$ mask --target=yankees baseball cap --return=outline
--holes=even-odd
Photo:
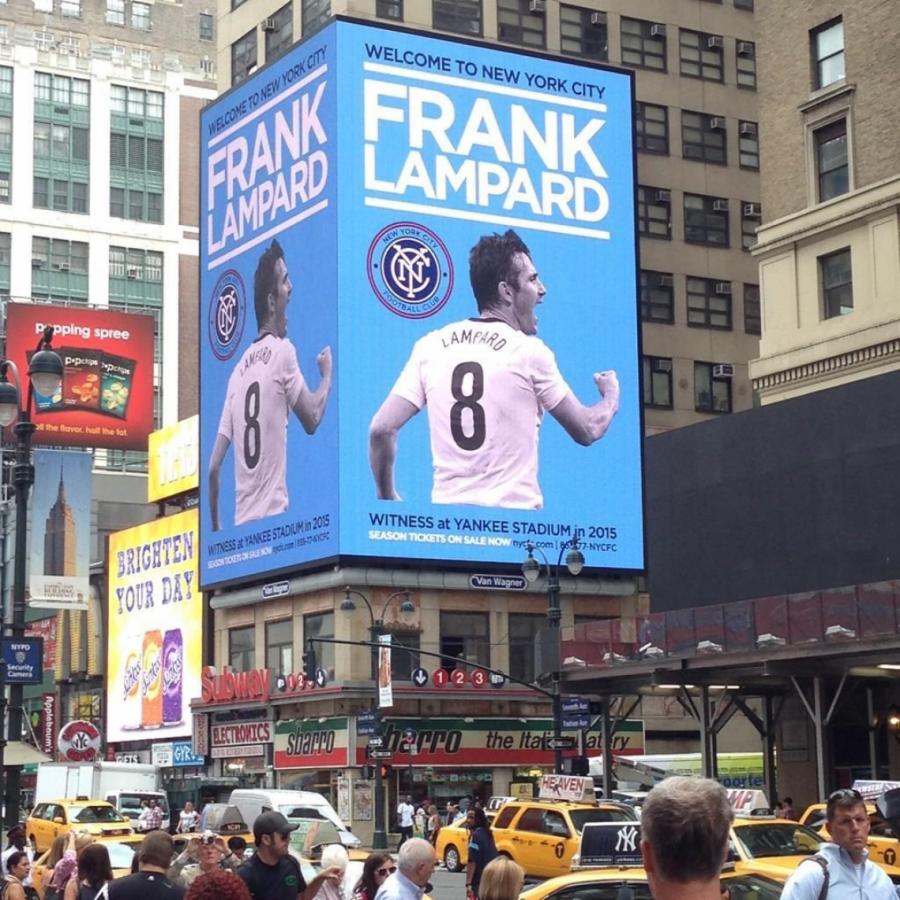
[[[259,815],[255,820],[253,824],[253,831],[255,840],[257,845],[263,835],[270,835],[278,833],[285,834],[293,831],[297,829],[298,825],[292,824],[279,812],[269,810]]]

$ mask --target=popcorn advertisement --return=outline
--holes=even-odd
[[[10,303],[7,308],[7,357],[15,363],[20,377],[20,387],[27,390],[29,361],[39,344],[45,325],[55,326],[52,346],[61,358],[63,369],[61,385],[51,397],[35,393],[32,419],[37,427],[33,443],[47,445],[146,450],[148,437],[153,427],[154,322],[151,316],[117,312],[112,310]]]

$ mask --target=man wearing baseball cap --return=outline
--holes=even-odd
[[[22,851],[26,853],[30,866],[34,861],[34,853],[33,849],[26,839],[26,834],[24,826],[20,824],[15,824],[7,833],[8,841],[8,845],[2,854],[2,871],[0,871],[0,877],[7,875],[7,861],[13,852]],[[29,887],[32,883],[30,872],[28,876],[23,883]]]
[[[305,882],[298,861],[289,853],[290,835],[298,827],[289,822],[281,813],[269,810],[259,815],[253,823],[254,838],[257,849],[255,854],[237,869],[237,875],[244,880],[254,900],[311,900],[325,881],[338,883],[343,874],[339,867],[331,867],[322,871],[308,886]]]

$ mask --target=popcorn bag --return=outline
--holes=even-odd
[[[62,399],[64,409],[84,409],[94,411],[100,411],[101,369],[101,352],[93,349],[64,347],[58,351],[62,357],[63,369]]]
[[[101,413],[121,419],[125,419],[127,415],[128,404],[131,392],[136,364],[134,359],[108,354],[103,354],[100,360],[100,364],[102,373],[100,387],[99,409]]]

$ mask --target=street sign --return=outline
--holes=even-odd
[[[588,729],[590,726],[590,718],[586,716],[567,717],[564,715],[561,720],[562,728],[568,730],[577,730]]]
[[[315,675],[315,679],[317,686],[321,688],[325,686],[327,682],[327,671],[323,668],[320,667],[316,669]]]
[[[449,678],[447,671],[442,668],[437,668],[432,674],[432,682],[437,687],[443,687],[448,682]]]
[[[383,738],[379,736],[374,736],[369,738],[368,743],[369,748],[378,748],[383,746]]]
[[[5,678],[7,684],[40,684],[43,679],[42,661],[43,653],[43,639],[40,637],[2,638],[2,658],[5,665]]]
[[[588,701],[578,697],[565,697],[561,699],[561,708],[563,713],[569,713],[588,714],[590,709]]]
[[[560,750],[573,749],[576,743],[575,738],[568,736],[564,736],[559,738],[552,738],[548,739],[547,744],[548,748],[552,750]]]
[[[507,680],[505,676],[496,672],[490,672],[488,678],[489,683],[493,688],[498,688],[504,686]]]
[[[454,668],[450,674],[450,682],[455,686],[462,686],[466,684],[467,680],[467,674],[465,669],[459,668]]]
[[[488,683],[488,673],[481,669],[474,669],[471,674],[471,682],[474,687],[482,687]]]
[[[370,758],[377,759],[388,759],[393,755],[391,750],[385,749],[372,749],[369,754]]]
[[[429,674],[427,670],[423,668],[416,668],[411,675],[411,680],[416,686],[422,688],[428,683],[429,678]]]

